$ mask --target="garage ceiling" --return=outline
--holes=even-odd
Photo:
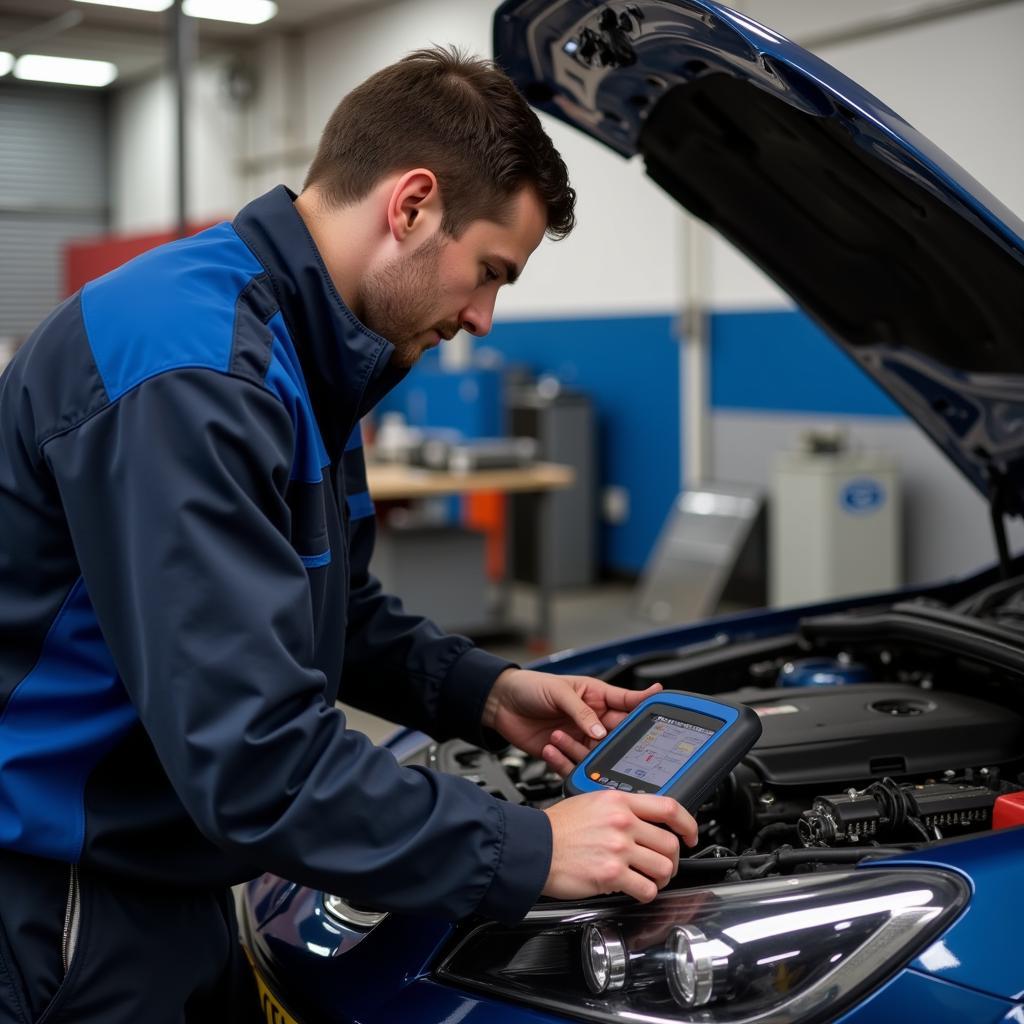
[[[111,61],[119,67],[119,82],[123,83],[151,75],[166,66],[168,58],[167,28],[169,13],[148,13],[63,0],[0,0],[0,49],[17,53],[28,52]],[[271,34],[302,30],[335,19],[374,2],[370,0],[277,0],[279,11],[276,17],[261,25],[251,26],[197,19],[201,52],[221,52],[249,45]]]

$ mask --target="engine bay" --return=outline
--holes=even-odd
[[[726,879],[823,870],[1024,821],[1024,645],[1020,631],[1021,579],[992,587],[956,606],[921,600],[806,618],[787,635],[734,637],[723,634],[697,644],[617,660],[601,675],[607,680],[638,691],[657,681],[668,687],[749,705],[762,719],[762,737],[696,814],[701,840],[689,857],[683,857],[675,888],[717,874]],[[562,799],[562,779],[541,761],[514,749],[493,753],[456,739],[431,746],[422,755],[425,765],[470,779],[496,797],[542,808]]]

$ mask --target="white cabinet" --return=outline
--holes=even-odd
[[[901,504],[897,468],[892,459],[883,453],[847,451],[818,453],[801,451],[779,453],[774,466],[770,515],[769,570],[769,598],[772,605],[784,606],[891,589],[900,585],[902,579]]]

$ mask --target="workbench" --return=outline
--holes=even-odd
[[[369,494],[376,501],[411,500],[486,492],[536,494],[539,498],[534,504],[534,535],[542,545],[547,532],[539,527],[547,510],[546,494],[572,486],[575,476],[573,467],[551,463],[535,463],[525,467],[479,470],[462,473],[426,469],[395,463],[370,462],[366,463]],[[537,597],[537,614],[534,634],[529,637],[530,647],[538,652],[550,650],[552,636],[551,588],[549,568],[552,563],[552,552],[540,551],[538,560]]]

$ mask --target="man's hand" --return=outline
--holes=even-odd
[[[485,704],[482,725],[498,732],[511,743],[533,756],[541,756],[553,768],[565,777],[585,754],[643,700],[661,690],[660,684],[654,684],[645,691],[630,691],[590,677],[557,675],[521,669],[506,669],[496,680]]]
[[[621,891],[641,902],[650,902],[677,872],[679,858],[679,834],[690,847],[697,842],[697,824],[691,815],[671,798],[645,794],[629,794],[610,791],[586,794],[566,799],[545,810],[552,827],[552,861],[542,894],[561,899],[577,899]],[[658,825],[667,825],[670,831]]]

